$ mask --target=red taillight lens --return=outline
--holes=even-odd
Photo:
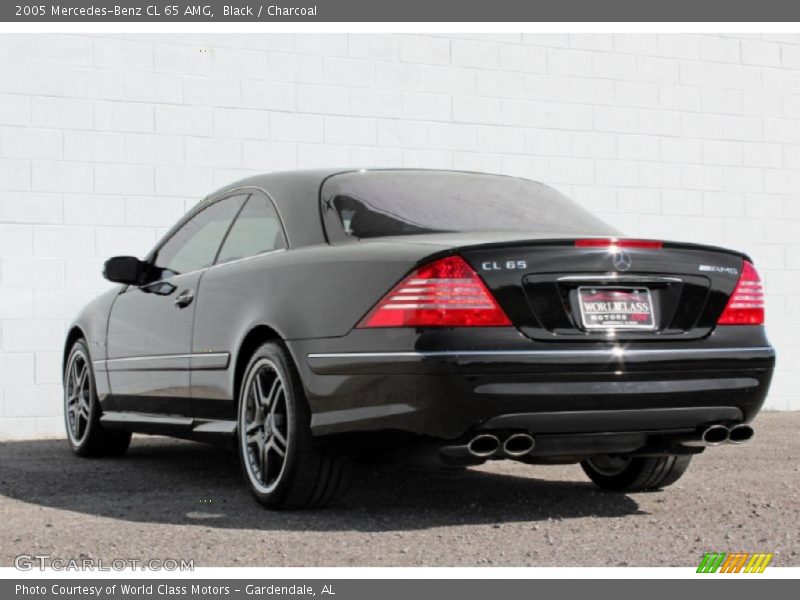
[[[436,261],[415,270],[394,287],[360,323],[358,328],[393,327],[471,327],[510,326],[511,322],[473,269],[460,256],[451,256]]]
[[[735,289],[718,321],[718,325],[760,325],[764,323],[764,289],[760,278],[752,263],[744,261],[741,273]]]
[[[629,248],[654,249],[659,249],[663,247],[663,242],[656,240],[623,239],[611,238],[589,238],[587,239],[580,239],[575,241],[575,247],[606,247]]]

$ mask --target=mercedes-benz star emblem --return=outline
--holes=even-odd
[[[613,264],[615,268],[619,271],[626,271],[630,269],[632,262],[630,255],[626,252],[621,250],[616,252],[613,259]]]

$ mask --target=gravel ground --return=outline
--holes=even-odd
[[[530,466],[504,461],[466,470],[436,470],[386,464],[363,465],[350,492],[330,509],[300,513],[271,513],[258,507],[244,488],[233,451],[163,438],[137,437],[123,459],[83,460],[72,456],[63,440],[0,443],[0,566],[12,566],[14,555],[43,553],[66,558],[192,558],[198,566],[695,566],[706,551],[774,551],[773,566],[800,566],[800,413],[763,413],[756,421],[757,438],[746,447],[722,446],[695,458],[687,474],[667,491],[622,495],[599,492],[588,481],[578,466]]]

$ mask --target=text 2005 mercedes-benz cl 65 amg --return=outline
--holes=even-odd
[[[505,458],[535,464],[579,462],[594,483],[609,490],[634,491],[668,486],[684,473],[692,456],[713,445],[744,443],[754,435],[750,423],[765,400],[776,358],[764,332],[764,291],[751,260],[741,252],[695,244],[627,238],[546,185],[511,177],[447,171],[407,170],[281,172],[247,179],[208,196],[174,226],[146,258],[118,257],[106,261],[104,277],[119,284],[89,304],[69,330],[64,350],[65,421],[71,448],[80,456],[121,455],[134,431],[208,440],[227,438],[236,441],[245,478],[256,499],[268,507],[290,509],[325,505],[345,487],[356,454],[411,447],[456,467]]]

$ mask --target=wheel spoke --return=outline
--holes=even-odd
[[[257,444],[260,448],[263,438],[261,431],[257,427],[253,430],[248,430],[246,440],[249,445]]]
[[[72,365],[69,375],[70,381],[71,381],[73,390],[77,388],[79,383],[78,378],[79,373],[78,372],[78,365],[76,360]]]
[[[264,484],[269,484],[269,472],[268,474],[269,466],[269,453],[270,445],[266,442],[261,450],[261,466],[262,480]]]
[[[268,395],[265,399],[264,406],[269,408],[271,413],[274,409],[275,399],[279,394],[282,389],[281,381],[277,374],[270,388]]]
[[[284,451],[286,447],[287,443],[286,439],[282,432],[279,431],[278,428],[273,425],[272,434],[273,432],[273,444],[276,450]],[[281,454],[283,457],[283,452]]]
[[[79,407],[80,414],[88,421],[90,409],[90,404],[89,400],[90,390],[88,384],[88,367],[85,362],[78,377],[78,385],[76,391]]]
[[[261,380],[260,372],[254,376],[253,390],[257,407],[264,404],[264,399],[263,388]]]
[[[280,407],[281,403],[279,399],[285,397],[285,392],[282,385],[274,391],[274,397],[270,405],[270,409],[269,411],[273,418],[276,414],[276,410]]]
[[[77,378],[78,380],[78,390],[82,390],[87,379],[88,375],[88,367],[85,363]]]
[[[271,447],[281,458],[285,458],[285,442],[283,443],[279,442],[277,435],[271,440]]]

